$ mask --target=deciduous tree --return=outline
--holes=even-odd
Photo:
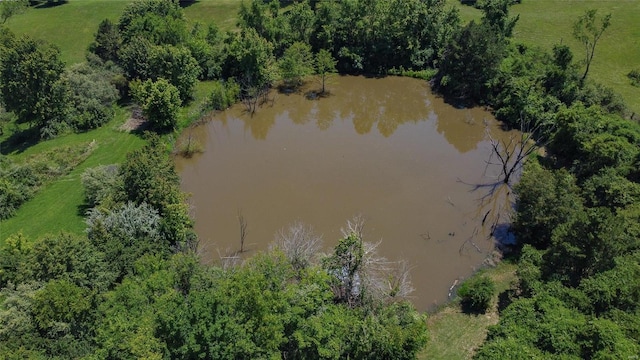
[[[581,79],[584,81],[587,76],[595,53],[595,49],[598,42],[607,28],[610,26],[611,14],[608,14],[597,20],[597,9],[591,9],[586,11],[583,15],[579,17],[573,25],[573,36],[584,46],[585,54],[585,71]]]

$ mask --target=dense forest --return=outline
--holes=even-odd
[[[445,6],[445,0],[330,0],[286,2],[254,0],[241,6],[237,31],[221,32],[216,26],[188,25],[178,1],[146,0],[130,3],[117,21],[101,21],[84,63],[66,68],[55,45],[0,29],[0,101],[16,122],[29,125],[29,142],[97,128],[113,117],[115,103],[135,102],[149,122],[145,147],[130,153],[124,163],[91,168],[81,176],[85,191],[86,235],[56,234],[33,240],[14,233],[0,248],[0,352],[6,358],[85,358],[89,359],[172,358],[242,359],[249,358],[336,358],[414,359],[427,341],[426,319],[405,299],[410,287],[403,269],[380,268],[373,247],[364,241],[358,221],[348,222],[336,247],[328,254],[321,254],[315,237],[305,225],[295,224],[269,250],[242,263],[199,264],[193,220],[162,136],[177,129],[180,108],[191,101],[198,80],[217,81],[206,103],[207,109],[223,109],[240,100],[253,113],[275,85],[296,88],[312,73],[324,80],[329,73],[385,75],[398,74],[422,78],[450,102],[460,105],[484,105],[507,125],[528,132],[543,150],[523,159],[524,171],[514,190],[518,197],[512,230],[519,241],[510,254],[518,264],[518,282],[500,296],[500,319],[474,357],[481,359],[508,358],[630,358],[640,354],[640,126],[632,120],[620,96],[589,79],[589,59],[577,59],[567,46],[557,44],[551,52],[517,43],[510,38],[519,18],[509,16],[510,0],[479,1],[483,19],[463,24],[456,10]],[[91,143],[80,149],[68,149],[14,164],[9,158],[0,160],[0,219],[10,218],[39,188],[88,155]],[[598,50],[592,36],[607,29],[608,16],[592,11],[576,21],[575,33]]]

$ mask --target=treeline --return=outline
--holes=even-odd
[[[587,359],[634,358],[640,351],[640,209],[640,125],[625,118],[629,114],[620,98],[609,89],[590,81],[567,46],[556,45],[551,53],[512,42],[509,37],[517,19],[508,17],[508,8],[503,1],[502,6],[484,8],[484,16],[479,23],[472,22],[463,28],[445,50],[439,73],[434,82],[442,93],[461,99],[469,99],[490,106],[498,117],[513,126],[532,133],[546,154],[528,159],[521,180],[515,189],[517,197],[516,214],[512,229],[517,238],[518,284],[501,295],[499,324],[490,328],[487,340],[475,355],[475,359],[540,359],[544,358]]]

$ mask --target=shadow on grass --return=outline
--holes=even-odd
[[[87,212],[93,207],[85,203],[84,203],[77,206],[77,215],[83,217],[84,219],[87,215]]]
[[[469,315],[481,315],[486,313],[487,312],[487,308],[483,308],[469,301],[465,301],[463,298],[460,302],[460,307],[462,312]]]
[[[179,6],[182,8],[187,8],[194,4],[198,2],[198,0],[183,0],[179,2]]]
[[[33,127],[22,130],[18,130],[14,131],[11,135],[0,143],[0,153],[3,155],[14,153],[21,153],[32,146],[36,145],[40,140],[40,130],[36,127]]]
[[[30,2],[33,8],[36,9],[45,9],[59,6],[68,3],[68,1],[66,0],[49,0],[45,1],[39,0],[31,0]]]

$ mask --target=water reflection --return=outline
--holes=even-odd
[[[491,115],[481,109],[455,109],[430,93],[426,82],[405,78],[368,79],[361,77],[338,77],[330,89],[332,96],[311,100],[304,97],[304,90],[297,94],[272,94],[275,98],[260,108],[252,118],[240,105],[213,116],[211,121],[184,134],[198,139],[206,151],[190,159],[176,158],[176,165],[181,177],[183,189],[191,194],[203,259],[217,262],[221,253],[238,251],[238,209],[248,223],[247,254],[267,248],[278,230],[297,220],[310,224],[325,238],[327,248],[335,244],[345,220],[361,213],[368,221],[365,233],[372,242],[382,240],[381,253],[392,260],[406,259],[414,269],[412,274],[416,292],[415,303],[422,309],[445,300],[451,283],[468,275],[489,256],[494,248],[493,240],[486,237],[482,221],[484,213],[495,205],[479,202],[487,190],[480,188],[473,192],[468,184],[484,184],[491,181],[499,169],[486,168],[490,147],[485,137],[487,128],[498,139],[501,133]]]

